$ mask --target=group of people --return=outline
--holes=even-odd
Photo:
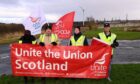
[[[59,37],[58,38],[57,34],[52,33],[52,27],[47,25],[48,24],[46,24],[42,26],[41,33],[39,38],[37,41],[36,39],[32,34],[31,36],[31,32],[29,30],[25,30],[25,32],[23,36],[19,39],[19,43],[21,44],[22,43],[37,44],[41,46],[53,45],[51,46],[61,45],[61,43]],[[109,23],[104,23],[104,25],[103,32],[99,33],[97,36],[98,39],[100,39],[105,42],[111,45],[113,47],[111,48],[115,48],[119,46],[119,43],[117,41],[117,35],[111,32],[111,28]],[[85,35],[82,34],[80,26],[78,26],[74,28],[74,35],[72,35],[69,41],[69,46],[88,46],[89,44],[87,39]],[[111,81],[110,76],[110,71],[109,71],[109,75],[108,80]],[[113,56],[113,49],[112,50],[112,58]],[[111,66],[110,64],[110,68],[109,70],[111,70]],[[27,80],[27,77],[25,77],[25,80]]]
[[[52,46],[61,45],[61,43],[59,37],[58,38],[57,34],[52,33],[52,31],[51,26],[49,26],[46,24],[42,26],[40,37],[39,37],[37,41],[36,39],[32,34],[31,36],[31,31],[27,30],[25,30],[24,34],[19,40],[20,45],[21,43],[36,44],[40,45],[41,46],[54,45]],[[88,46],[88,42],[86,37],[81,33],[80,26],[76,26],[78,27],[75,27],[74,34],[75,35],[71,36],[70,40],[68,45],[71,46]]]

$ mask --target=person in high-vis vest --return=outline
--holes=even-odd
[[[43,36],[46,32],[46,27],[49,25],[47,23],[43,25],[41,31],[41,35],[40,33],[38,44],[39,42],[43,37]]]
[[[32,35],[31,34],[30,30],[26,30],[25,29],[24,34],[19,40],[19,44],[26,44],[24,43],[29,44],[36,44],[36,38]],[[24,80],[25,84],[28,84],[28,77],[24,77]],[[34,78],[32,77],[31,76],[32,84],[34,84]]]
[[[111,28],[110,29],[110,24],[108,23],[104,23],[104,32],[99,33],[97,37],[97,38],[102,40],[103,41],[107,43],[113,48],[115,48],[119,46],[119,43],[117,41],[117,35],[111,32],[110,30]],[[107,78],[110,82],[111,81],[110,76],[111,69],[111,65],[110,63],[109,72],[109,77]],[[111,59],[112,61],[113,54],[113,50],[112,48],[112,54]]]
[[[45,23],[42,27],[42,31],[45,31],[43,32],[42,32],[38,40],[38,44],[41,46],[45,46],[50,45],[55,46],[59,44],[59,40],[57,35],[53,33],[52,32],[51,26],[49,26],[46,24]],[[46,79],[47,78],[43,77],[41,79],[42,84],[46,84]]]
[[[88,46],[88,42],[86,37],[82,34],[80,30],[80,26],[77,26],[74,31],[74,35],[72,36],[71,36],[69,44],[71,46]]]
[[[36,39],[32,34],[31,36],[31,32],[29,30],[25,30],[24,34],[19,40],[19,44],[25,43],[30,44],[36,44]]]
[[[44,30],[46,30],[45,34],[41,35],[39,39],[38,44],[42,46],[50,45],[54,45],[54,46],[59,44],[59,39],[57,35],[53,33],[52,32],[51,26],[49,26],[43,25],[43,27],[47,28]]]

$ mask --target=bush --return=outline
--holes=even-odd
[[[12,24],[14,23],[10,24],[0,23],[0,33],[1,35],[9,33],[22,32],[24,31],[24,26],[21,24]]]

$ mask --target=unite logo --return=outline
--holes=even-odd
[[[91,66],[91,70],[98,71],[105,71],[107,68],[108,67],[104,65],[106,62],[106,58],[109,54],[110,53],[107,53],[103,54],[102,58],[95,61],[93,65]]]
[[[59,20],[55,25],[56,26],[55,29],[55,33],[59,34],[57,35],[62,34],[66,34],[66,35],[70,34],[70,31],[66,28],[65,27],[65,23],[64,25],[63,21]]]
[[[57,29],[61,29],[65,27],[65,26],[61,20],[56,23],[56,27]]]
[[[38,18],[34,17],[31,16],[29,17],[32,23],[33,23],[33,27],[36,29],[40,28],[41,26],[41,22],[40,24],[41,18],[42,17],[36,17]]]
[[[94,64],[100,64],[101,65],[105,64],[105,60],[106,62],[105,57],[110,53],[105,53],[102,57],[102,58],[95,61]]]

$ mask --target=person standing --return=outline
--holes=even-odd
[[[24,33],[24,35],[20,37],[22,38],[20,38],[18,43],[21,44],[36,44],[36,39],[32,34],[31,36],[31,31],[27,30],[25,30]],[[28,84],[28,77],[24,76],[24,80],[25,84]],[[32,84],[34,84],[34,78],[32,77],[31,76]]]
[[[30,44],[36,44],[36,39],[32,34],[31,36],[31,32],[29,30],[25,30],[24,33],[23,37],[22,35],[21,38],[19,40],[19,44],[27,43]]]
[[[41,36],[40,36],[38,44],[42,46],[51,45],[58,45],[59,43],[59,39],[57,35],[53,33],[52,32],[52,27],[50,26],[43,25],[43,27],[45,30],[45,34],[44,34]]]
[[[42,26],[42,30],[45,32],[41,33],[41,34],[39,38],[38,44],[41,46],[45,46],[50,45],[55,46],[59,44],[59,40],[57,35],[53,33],[52,32],[52,27],[45,24],[45,25]],[[47,78],[43,77],[41,78],[42,84],[46,84],[46,79]]]
[[[46,32],[46,27],[47,29],[48,25],[47,23],[43,25],[41,31],[41,33],[38,40],[39,40],[38,43],[39,45],[39,41],[43,38],[43,36]]]
[[[110,24],[108,23],[104,23],[104,27],[103,32],[102,32],[98,34],[97,38],[100,39],[105,42],[109,44],[110,46],[111,44],[112,49],[113,47],[112,52],[111,61],[113,56],[113,49],[115,48],[119,46],[119,43],[117,41],[117,35],[111,32]],[[111,72],[111,64],[110,62],[109,73],[109,77],[107,78],[110,82],[111,80],[110,76]]]
[[[88,42],[86,37],[82,34],[80,30],[80,26],[77,26],[74,31],[74,35],[72,36],[71,36],[69,44],[71,46],[88,46]]]

